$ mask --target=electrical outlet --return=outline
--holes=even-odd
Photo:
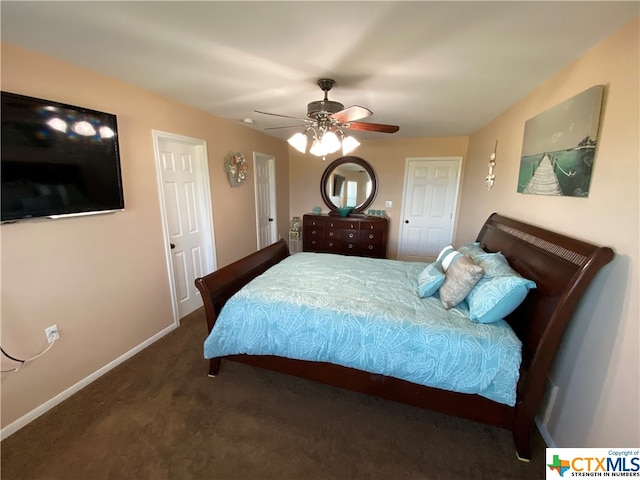
[[[47,338],[48,343],[52,343],[54,341],[59,339],[60,337],[60,333],[56,324],[51,326],[45,329],[45,333]]]

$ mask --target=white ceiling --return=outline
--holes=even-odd
[[[640,14],[640,2],[484,2],[398,2],[394,1],[250,2],[17,2],[1,1],[1,40],[37,51],[119,79],[233,121],[252,117],[256,129],[299,123],[288,119],[256,114],[254,109],[303,118],[307,103],[323,98],[316,79],[327,76],[337,81],[328,98],[348,106],[356,104],[369,108],[375,114],[364,121],[400,125],[396,138],[469,135]],[[297,129],[278,129],[265,132],[285,139]],[[389,134],[353,132],[359,138],[384,138]]]

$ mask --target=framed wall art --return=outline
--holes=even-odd
[[[518,193],[541,195],[588,197],[594,163],[598,132],[604,89],[604,85],[596,85],[552,108],[528,120],[525,124],[523,143],[517,189]]]

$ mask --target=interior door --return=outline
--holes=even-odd
[[[257,231],[257,246],[259,250],[277,241],[277,225],[275,187],[275,157],[258,153],[254,153],[254,175]]]
[[[452,243],[454,216],[458,194],[461,157],[454,158],[423,158],[407,159],[405,171],[405,183],[398,258],[405,261],[428,261],[436,257],[442,248]]]
[[[161,185],[161,196],[165,234],[165,239],[170,257],[170,272],[171,286],[174,298],[174,311],[181,319],[202,305],[200,294],[194,284],[194,279],[215,270],[215,262],[213,244],[213,233],[205,142],[195,139],[154,132],[156,152]]]

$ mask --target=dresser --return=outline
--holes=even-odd
[[[309,252],[335,253],[340,254],[382,258],[386,258],[388,218],[377,217],[353,216],[343,217],[328,215],[314,215],[308,214],[303,216],[303,251]]]

